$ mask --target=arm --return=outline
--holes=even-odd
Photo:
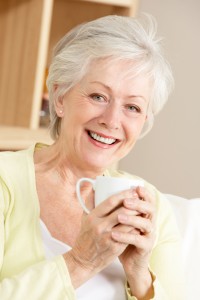
[[[11,181],[5,175],[4,180],[0,178],[0,234],[1,239],[0,248],[0,268],[1,272],[0,295],[5,300],[11,299],[16,300],[29,298],[46,300],[62,299],[75,300],[74,288],[77,288],[90,278],[107,266],[124,251],[125,245],[115,243],[111,237],[111,228],[118,224],[117,215],[117,210],[121,208],[124,197],[131,197],[129,190],[127,195],[122,194],[110,199],[96,209],[89,215],[84,215],[82,221],[82,227],[78,238],[76,244],[71,252],[67,253],[64,257],[60,256],[52,260],[48,261],[44,259],[41,247],[35,239],[41,240],[29,229],[35,226],[35,221],[30,220],[36,212],[33,206],[26,208],[27,203],[27,199],[22,192],[24,187],[20,185],[20,193],[16,194],[16,190],[19,186],[18,182],[14,185],[14,177]]]
[[[75,298],[74,290],[72,286],[69,274],[64,260],[62,256],[59,256],[51,260],[36,261],[33,263],[23,261],[23,265],[20,271],[13,272],[12,260],[20,260],[22,257],[15,257],[15,252],[13,255],[9,255],[10,250],[10,246],[7,242],[7,236],[9,233],[9,224],[8,220],[11,213],[9,210],[11,199],[10,195],[13,191],[9,191],[4,182],[0,179],[0,272],[0,298],[6,300],[18,300],[27,299],[34,300],[38,299],[47,300],[74,300]],[[18,244],[20,241],[16,241]]]

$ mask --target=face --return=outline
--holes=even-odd
[[[143,75],[137,76],[130,76],[130,72],[128,73],[129,66],[128,62],[121,61],[116,63],[111,63],[101,60],[96,63],[91,65],[89,71],[79,83],[72,88],[58,104],[57,110],[62,108],[64,112],[61,124],[61,131],[59,139],[63,147],[69,160],[80,169],[87,170],[92,170],[98,172],[102,171],[110,165],[127,155],[133,147],[139,136],[146,120],[148,105],[151,93],[151,87],[150,80]]]

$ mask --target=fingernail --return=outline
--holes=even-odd
[[[118,232],[111,232],[112,237],[115,238],[119,238],[120,237],[120,233]]]

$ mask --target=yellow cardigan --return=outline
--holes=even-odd
[[[33,156],[35,145],[28,149],[15,152],[1,152],[0,155],[0,300],[75,300],[76,298],[65,261],[61,255],[49,260],[45,258],[39,223],[40,213],[39,203],[36,189]],[[184,300],[184,289],[180,259],[179,244],[179,234],[172,211],[166,199],[152,186],[147,183],[144,184],[156,194],[157,204],[157,240],[151,256],[150,264],[150,268],[155,277],[154,285],[155,291],[155,295],[154,299],[161,300]],[[106,175],[111,176],[137,178],[129,174],[118,171],[110,171],[106,170]],[[129,300],[137,299],[130,295],[126,285],[127,298]]]

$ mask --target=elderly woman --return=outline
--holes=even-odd
[[[144,17],[144,21],[122,16],[107,16],[76,27],[63,37],[56,47],[54,52],[47,82],[50,100],[51,125],[50,130],[55,142],[51,145],[36,144],[29,149],[16,152],[5,152],[0,155],[0,256],[1,279],[0,292],[1,299],[23,300],[28,299],[54,300],[93,299],[100,300],[146,299],[173,300],[184,299],[183,285],[179,249],[179,236],[173,214],[165,199],[153,186],[146,182],[144,186],[124,191],[112,196],[93,209],[89,214],[84,213],[75,193],[76,181],[82,177],[95,178],[99,175],[137,179],[138,177],[109,168],[130,152],[137,140],[151,128],[155,114],[160,111],[168,97],[173,81],[170,69],[161,52],[159,42],[155,37],[155,22],[149,17]],[[82,194],[88,206],[93,207],[93,194],[91,186],[84,184]]]

